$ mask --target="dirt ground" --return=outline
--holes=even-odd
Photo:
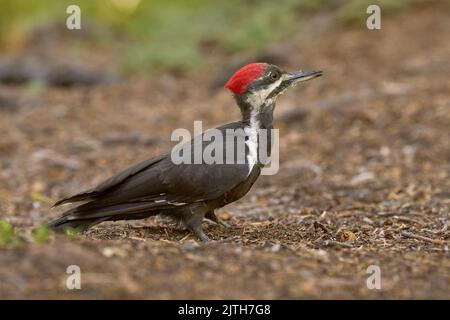
[[[262,176],[246,197],[220,211],[218,215],[232,226],[228,229],[205,223],[205,231],[215,242],[200,243],[186,231],[169,226],[160,219],[102,224],[75,239],[55,234],[47,244],[39,245],[29,241],[33,228],[59,215],[64,209],[50,209],[51,203],[34,199],[29,194],[42,194],[54,200],[90,187],[125,167],[171,148],[170,135],[174,128],[193,129],[193,121],[202,119],[206,128],[237,119],[239,114],[229,93],[224,90],[210,91],[209,86],[222,66],[218,64],[211,74],[165,75],[148,79],[138,79],[82,90],[78,88],[34,90],[21,86],[2,86],[0,92],[16,102],[14,108],[0,107],[0,216],[10,221],[25,240],[20,248],[0,248],[0,298],[78,299],[82,298],[205,299],[390,298],[450,299],[450,178],[450,19],[440,8],[419,9],[383,20],[382,30],[335,27],[324,12],[310,17],[310,25],[297,36],[281,44],[289,48],[291,64],[282,66],[291,71],[299,67],[324,70],[324,76],[294,89],[278,100],[275,125],[280,129],[280,171],[275,176]],[[82,290],[68,290],[65,286],[69,264],[81,267]],[[367,268],[375,264],[381,269],[381,289],[369,290],[366,284]]]

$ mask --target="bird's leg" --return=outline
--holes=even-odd
[[[218,218],[215,214],[213,210],[209,210],[211,211],[207,211],[205,215],[205,218],[210,220],[215,223],[220,225],[226,228],[230,228],[230,225],[223,221],[219,219]]]
[[[202,207],[193,207],[189,208],[182,213],[181,219],[186,228],[196,235],[200,240],[205,241],[210,241],[209,237],[203,232],[202,227],[202,222],[205,215],[205,209]]]
[[[212,211],[207,211],[205,214],[205,219],[209,219],[211,221],[216,224],[218,224],[226,228],[230,228],[230,225],[225,222],[221,220],[215,215],[214,210],[210,210]],[[215,241],[218,243],[223,243],[232,242],[240,237],[236,236],[232,236],[234,237],[230,237],[223,239]]]

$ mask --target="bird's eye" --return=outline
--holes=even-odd
[[[274,71],[275,72],[271,72],[270,75],[269,75],[272,80],[277,80],[280,76],[278,72]]]

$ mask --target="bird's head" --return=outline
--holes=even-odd
[[[274,65],[263,63],[252,63],[240,68],[229,80],[225,85],[225,88],[229,89],[235,96],[239,100],[254,108],[257,108],[265,104],[272,104],[278,96],[290,88],[301,82],[315,78],[322,75],[322,71],[300,71],[292,73],[287,72]]]

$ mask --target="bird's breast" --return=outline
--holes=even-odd
[[[246,149],[246,158],[248,165],[248,174],[249,176],[252,171],[254,166],[258,161],[258,128],[255,126],[249,126],[244,128],[244,131],[246,135],[245,141]]]

